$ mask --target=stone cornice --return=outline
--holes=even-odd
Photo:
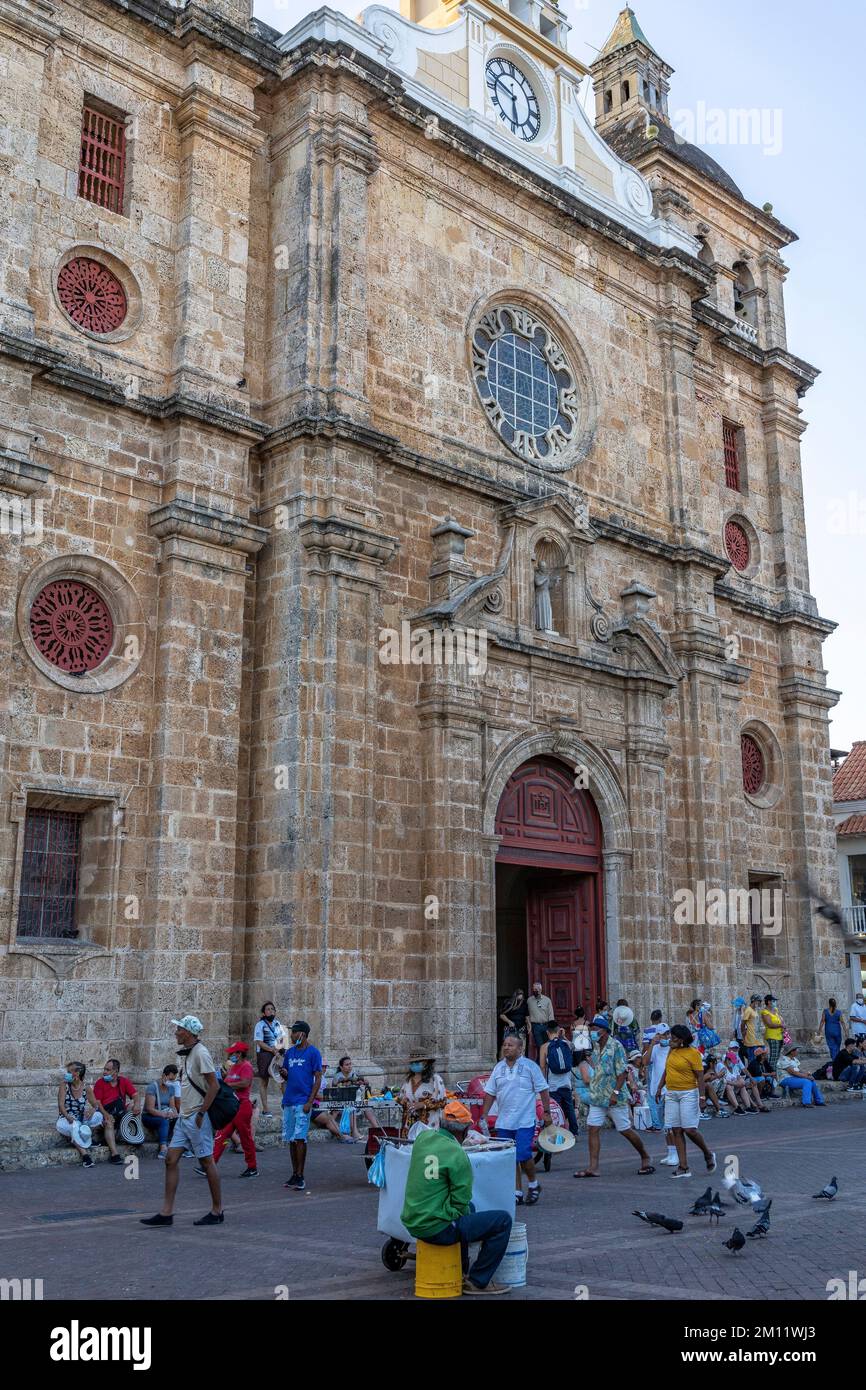
[[[30,496],[44,489],[50,482],[53,472],[49,465],[36,462],[28,457],[5,449],[0,449],[0,491],[23,496]]]
[[[780,626],[799,626],[813,631],[825,637],[834,631],[838,625],[835,621],[822,618],[817,614],[787,605],[776,608],[762,599],[741,593],[717,581],[715,588],[716,598],[722,600],[735,609]]]
[[[19,43],[24,43],[43,52],[52,45],[62,30],[55,18],[57,6],[48,0],[0,0],[0,32],[7,31]]]
[[[220,403],[179,394],[163,397],[140,396],[130,397],[116,384],[81,366],[68,363],[64,354],[37,340],[0,332],[0,357],[5,355],[41,368],[38,374],[40,379],[112,405],[157,419],[171,419],[186,417],[253,441],[261,440],[268,432],[264,423]]]
[[[592,523],[594,530],[604,538],[647,554],[652,554],[676,564],[694,564],[715,571],[719,576],[730,569],[730,561],[715,553],[690,545],[680,545],[637,531],[621,522],[618,518],[603,518],[593,514]]]
[[[786,715],[801,713],[810,713],[816,709],[825,711],[834,707],[841,697],[841,692],[830,689],[814,681],[796,675],[781,679],[778,687],[781,703]]]
[[[696,299],[691,306],[694,319],[714,331],[718,342],[765,371],[776,367],[794,378],[798,396],[802,396],[814,382],[820,373],[818,369],[779,346],[762,349],[741,336],[736,330],[730,318],[712,306]]]
[[[274,44],[254,29],[246,30],[238,27],[207,9],[205,0],[202,4],[190,3],[180,10],[165,0],[102,0],[103,4],[136,18],[179,42],[183,46],[202,39],[269,74],[277,74],[280,66],[280,53]]]
[[[345,579],[377,586],[381,583],[379,571],[390,562],[399,549],[399,542],[397,538],[341,515],[333,513],[326,516],[306,518],[298,527],[302,543],[313,559],[312,572],[338,575]]]
[[[239,517],[183,499],[176,499],[154,509],[149,515],[149,529],[162,540],[178,538],[221,549],[239,551],[247,555],[255,555],[270,537],[268,530]]]
[[[266,134],[255,129],[257,118],[255,113],[236,103],[230,103],[199,84],[194,83],[186,88],[175,112],[175,121],[182,136],[192,135],[212,141],[234,153],[239,146],[252,156],[266,144]]]

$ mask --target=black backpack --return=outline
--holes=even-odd
[[[549,1070],[562,1074],[570,1072],[572,1065],[572,1050],[566,1039],[558,1038],[548,1043],[547,1061]]]

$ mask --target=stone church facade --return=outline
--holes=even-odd
[[[781,252],[794,233],[748,200],[712,158],[673,137],[666,108],[670,70],[625,10],[590,72],[567,53],[567,21],[552,0],[406,0],[403,15],[374,5],[355,22],[322,9],[282,37],[250,16],[250,1],[5,0],[0,9],[9,136],[3,166],[0,674],[3,713],[0,812],[0,1087],[41,1088],[63,1058],[117,1055],[140,1076],[172,1053],[170,1018],[195,1010],[215,1045],[251,1028],[263,998],[309,1020],[329,1062],[336,1048],[399,1070],[410,1047],[429,1046],[452,1079],[490,1064],[502,997],[539,976],[561,1012],[625,993],[644,1022],[655,1005],[678,1018],[699,994],[726,1020],[735,993],[774,990],[795,1032],[844,979],[843,943],[811,909],[802,881],[832,889],[834,856],[823,639],[830,630],[809,592],[799,453],[801,398],[816,372],[786,347]],[[781,905],[770,920],[755,914],[763,888]],[[594,91],[595,123],[583,111],[581,84]]]

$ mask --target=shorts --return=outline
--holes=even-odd
[[[260,1050],[256,1055],[256,1068],[258,1077],[262,1079],[271,1079],[269,1068],[271,1063],[274,1059],[274,1054]]]
[[[514,1130],[501,1128],[497,1125],[495,1130],[497,1139],[510,1139],[515,1141],[516,1147],[516,1162],[521,1163],[531,1160],[533,1154],[533,1142],[535,1131],[535,1125]]]
[[[214,1145],[214,1135],[210,1119],[205,1113],[200,1127],[197,1123],[195,1114],[188,1116],[182,1116],[177,1119],[168,1145],[169,1149],[190,1149],[197,1159],[212,1157]]]
[[[634,1127],[628,1106],[618,1104],[614,1107],[591,1104],[588,1113],[586,1120],[587,1125],[591,1127],[602,1127],[609,1116],[618,1132],[623,1132]]]
[[[282,1138],[284,1143],[289,1143],[295,1141],[306,1141],[312,1117],[311,1113],[305,1113],[303,1103],[283,1105]]]
[[[700,1121],[699,1092],[697,1088],[686,1092],[666,1092],[664,1114],[665,1127],[669,1129],[674,1128],[690,1129],[697,1128]]]

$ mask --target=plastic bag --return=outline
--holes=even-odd
[[[339,1124],[340,1133],[344,1135],[351,1135],[352,1125],[351,1123],[353,1111],[351,1106],[345,1106],[341,1113]]]
[[[367,1172],[367,1181],[380,1189],[385,1187],[385,1151],[381,1146]]]

